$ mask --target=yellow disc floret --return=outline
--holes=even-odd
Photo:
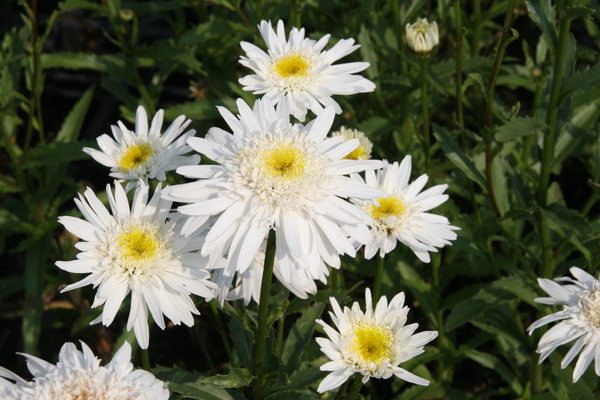
[[[120,160],[119,167],[124,170],[127,171],[135,168],[147,161],[150,156],[152,155],[153,151],[152,147],[148,144],[142,144],[136,145],[130,147]]]
[[[274,69],[282,78],[299,77],[305,77],[308,73],[310,65],[308,61],[303,57],[301,55],[293,53],[289,55],[282,58],[275,62]]]
[[[373,218],[383,220],[387,219],[390,216],[401,216],[406,212],[406,208],[403,202],[396,198],[392,197],[388,198],[378,198],[379,206],[371,205],[370,213]]]
[[[268,150],[264,156],[264,163],[267,173],[272,177],[287,180],[298,178],[304,173],[305,167],[305,159],[302,152],[298,149],[289,145],[282,145]]]
[[[359,145],[357,148],[350,153],[344,157],[344,159],[357,160],[362,160],[370,158],[369,157],[366,152],[363,146]]]
[[[129,261],[145,261],[155,257],[159,248],[159,242],[153,230],[145,227],[134,226],[120,235],[118,238],[118,244],[121,251],[121,256]]]
[[[358,325],[353,328],[354,336],[350,345],[350,350],[363,362],[379,364],[390,359],[392,352],[393,336],[391,330],[386,327],[375,325]]]

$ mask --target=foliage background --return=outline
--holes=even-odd
[[[90,309],[91,287],[59,295],[61,286],[76,279],[53,265],[56,260],[72,260],[74,238],[57,224],[58,215],[76,215],[72,198],[88,185],[100,193],[109,181],[107,170],[81,152],[82,146],[95,146],[95,138],[120,119],[132,126],[137,105],[143,104],[151,114],[163,107],[168,121],[185,113],[201,136],[212,126],[224,126],[214,106],[223,105],[233,110],[236,97],[253,103],[255,96],[242,90],[237,80],[249,72],[238,63],[241,39],[264,46],[255,25],[262,19],[284,19],[287,25],[303,26],[312,39],[331,33],[330,45],[341,38],[355,38],[362,47],[343,61],[367,60],[372,65],[364,74],[378,85],[375,93],[336,97],[344,111],[334,123],[363,130],[374,143],[374,157],[398,161],[408,154],[413,155],[413,178],[427,171],[431,184],[448,183],[450,200],[436,210],[460,228],[458,240],[424,265],[402,245],[386,257],[382,293],[390,296],[405,290],[411,309],[408,322],[420,322],[419,330],[434,329],[441,333],[424,354],[408,362],[407,368],[433,381],[430,387],[410,386],[399,380],[371,382],[360,391],[365,398],[534,399],[590,399],[598,381],[591,368],[577,384],[571,384],[572,367],[558,369],[566,345],[538,367],[535,349],[542,331],[528,337],[525,328],[536,319],[556,310],[534,303],[533,299],[542,295],[535,278],[566,276],[571,265],[599,274],[600,117],[600,4],[599,0],[555,1],[544,0],[428,1],[211,0],[119,1],[68,0],[60,3],[4,1],[0,13],[0,255],[0,365],[27,376],[23,361],[15,352],[24,351],[54,362],[64,341],[84,340],[104,359],[126,338],[124,313],[109,327],[87,325],[99,312]],[[234,301],[221,310],[214,304],[197,304],[202,313],[193,329],[171,326],[163,332],[152,329],[150,350],[157,375],[171,382],[171,390],[193,398],[236,398],[247,396],[248,370],[255,309]],[[294,299],[276,284],[271,304],[275,322],[268,367],[272,398],[317,398],[315,387],[325,374],[317,370],[324,360],[316,345],[314,319],[322,316],[331,294],[347,305],[363,298],[364,288],[372,285],[376,261],[344,258],[343,267],[317,295],[305,300]],[[407,51],[402,40],[405,24],[421,16],[439,22],[441,43],[428,62],[429,106],[433,134],[429,165],[425,165],[418,58]],[[568,20],[571,29],[560,34]]]

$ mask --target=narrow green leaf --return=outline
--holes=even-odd
[[[457,144],[441,127],[436,124],[432,124],[433,132],[434,135],[438,141],[442,149],[451,162],[468,178],[478,184],[483,190],[487,190],[485,179],[483,175],[476,167],[472,160],[467,157]]]
[[[49,236],[43,236],[31,245],[26,253],[24,281],[25,293],[25,302],[23,306],[22,337],[23,335],[24,352],[31,354],[36,354],[40,335],[41,334],[42,306],[44,277],[47,267],[47,257],[49,246],[51,239]]]
[[[508,141],[520,137],[542,132],[546,127],[545,122],[529,117],[515,117],[496,129],[495,137],[497,141],[502,142]]]
[[[551,0],[531,0],[526,2],[526,4],[528,15],[540,29],[547,43],[553,52],[556,47],[557,41],[557,34],[554,26],[552,22],[555,20],[555,12]]]
[[[198,100],[198,101],[183,103],[165,108],[165,120],[173,120],[180,115],[184,115],[188,118],[196,120],[207,120],[217,118],[219,117],[218,109],[215,107],[218,105],[222,105],[218,102],[213,100]]]
[[[595,10],[591,8],[585,7],[568,7],[565,11],[563,15],[563,18],[568,19],[573,19],[581,17],[585,18],[593,16],[595,14]]]
[[[584,90],[588,90],[591,88],[600,86],[600,63],[597,63],[592,67],[577,73],[571,76],[567,79],[564,82],[559,100],[559,104],[578,91]]]
[[[172,391],[182,394],[186,398],[200,400],[235,400],[226,390],[212,385],[180,383],[170,382],[167,387]]]
[[[297,369],[298,365],[301,360],[301,356],[306,348],[306,343],[311,340],[316,326],[315,320],[321,317],[321,316],[326,305],[319,303],[309,308],[304,310],[301,316],[294,324],[290,330],[282,353],[282,361],[289,371],[293,371]]]
[[[575,232],[578,236],[591,234],[592,230],[589,224],[584,217],[580,215],[577,211],[567,208],[557,203],[553,203],[546,208],[540,211],[552,222],[563,229]]]
[[[206,378],[201,381],[204,384],[211,384],[223,388],[236,388],[243,387],[249,385],[253,378],[252,373],[248,369],[242,368],[237,368],[225,375],[217,375],[211,376]]]
[[[512,293],[504,289],[491,287],[481,289],[474,296],[456,305],[451,311],[446,321],[445,327],[448,332],[472,320],[487,310],[498,306],[499,303],[506,300],[515,297]]]
[[[83,94],[79,100],[73,107],[68,115],[65,119],[56,137],[56,142],[71,142],[77,139],[78,137],[93,96],[96,87],[91,87]]]
[[[469,349],[464,351],[464,355],[481,365],[498,373],[509,385],[515,394],[520,395],[523,391],[523,386],[518,380],[514,373],[511,372],[501,360],[491,354],[478,351],[474,349]]]
[[[88,157],[82,150],[83,146],[91,147],[95,147],[95,142],[53,142],[45,145],[38,145],[29,152],[27,161],[24,166],[26,168],[54,165],[80,160],[87,159]]]
[[[494,190],[496,201],[501,215],[503,218],[510,208],[509,193],[509,188],[507,184],[506,167],[504,159],[500,157],[495,157],[492,164],[492,183]]]

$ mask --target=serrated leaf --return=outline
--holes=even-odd
[[[495,138],[497,141],[502,142],[508,141],[520,137],[543,132],[547,125],[542,121],[529,117],[515,117],[496,129]]]
[[[83,94],[79,100],[73,107],[68,115],[63,122],[55,140],[57,142],[72,142],[78,137],[93,96],[96,87],[91,87]]]
[[[235,400],[226,390],[212,385],[202,384],[193,384],[170,382],[167,387],[172,391],[182,394],[186,398],[200,400]]]
[[[492,308],[497,307],[499,303],[515,296],[506,289],[490,287],[480,289],[474,296],[464,301],[457,304],[451,311],[446,321],[445,330],[450,331],[468,322],[481,314],[485,311]]]
[[[560,227],[574,232],[579,235],[587,235],[592,232],[591,227],[584,217],[580,215],[577,211],[567,208],[557,203],[553,203],[546,208],[540,211],[552,222]]]
[[[595,10],[591,8],[585,7],[566,7],[568,8],[564,11],[563,18],[568,19],[573,19],[581,17],[586,18],[594,15],[595,14]]]
[[[578,91],[584,90],[588,90],[591,88],[600,86],[600,63],[597,63],[592,67],[577,73],[569,77],[565,80],[561,90],[561,94],[559,100],[559,104]]]
[[[465,176],[479,185],[483,190],[487,191],[485,179],[483,175],[476,167],[472,160],[467,157],[457,144],[441,127],[436,124],[432,124],[433,132],[434,135],[438,141],[443,151],[450,160]]]

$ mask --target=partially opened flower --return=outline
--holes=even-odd
[[[150,128],[148,130],[148,118],[144,108],[139,106],[136,113],[136,122],[135,131],[128,130],[120,120],[117,125],[111,127],[114,139],[105,133],[96,139],[101,151],[86,147],[82,149],[101,164],[111,168],[110,176],[122,181],[127,181],[126,191],[136,186],[140,178],[147,183],[149,179],[166,180],[165,172],[175,170],[178,166],[199,164],[200,159],[197,155],[183,156],[192,150],[186,143],[187,138],[196,134],[194,129],[183,132],[192,120],[185,120],[185,116],[178,116],[162,135],[161,128],[163,121],[163,110],[159,110],[152,120]]]
[[[422,262],[430,262],[429,252],[437,252],[437,248],[447,245],[451,245],[450,240],[455,240],[457,236],[454,231],[460,228],[451,225],[446,217],[426,212],[444,203],[448,199],[448,195],[442,193],[446,190],[447,185],[437,185],[421,193],[429,177],[425,173],[409,184],[411,169],[411,156],[406,156],[399,165],[396,161],[392,164],[387,163],[381,171],[366,171],[366,183],[373,187],[384,191],[389,197],[378,199],[378,206],[365,202],[356,202],[374,219],[371,228],[373,235],[373,240],[365,246],[365,257],[370,260],[378,251],[381,257],[395,249],[398,240],[409,247]],[[364,182],[361,176],[353,175],[357,182]]]
[[[394,375],[408,382],[420,385],[428,385],[429,381],[418,376],[402,368],[400,364],[424,352],[423,346],[437,337],[438,333],[434,331],[425,331],[415,334],[418,324],[405,325],[409,308],[404,305],[405,296],[403,292],[396,295],[389,304],[385,295],[380,298],[374,309],[370,290],[366,289],[365,296],[366,303],[364,313],[356,301],[351,308],[346,307],[342,310],[335,298],[330,298],[333,311],[329,313],[335,328],[320,320],[315,321],[324,328],[327,338],[320,337],[316,339],[323,353],[332,360],[321,366],[320,370],[332,372],[320,383],[318,390],[319,394],[340,387],[354,372],[363,375],[362,382],[366,383],[370,378],[389,378]]]
[[[255,94],[263,94],[275,104],[284,102],[296,118],[303,122],[308,109],[317,114],[327,106],[333,107],[337,113],[341,113],[341,109],[331,96],[336,95],[348,95],[357,93],[372,92],[376,87],[370,80],[354,74],[364,70],[370,65],[366,62],[355,62],[332,65],[337,61],[356,50],[360,45],[354,45],[354,39],[342,39],[329,50],[323,50],[331,35],[326,35],[318,41],[306,38],[304,29],[293,27],[287,40],[283,21],[278,20],[276,32],[269,21],[260,21],[259,30],[267,46],[267,53],[256,46],[246,42],[240,43],[247,56],[241,56],[240,63],[253,70],[254,74],[243,77],[239,82],[244,86],[244,90],[251,91]]]
[[[139,400],[168,400],[169,394],[163,382],[159,380],[151,373],[140,369],[135,370],[131,361],[131,346],[126,341],[114,355],[111,361],[104,366],[100,366],[100,361],[86,344],[81,342],[82,351],[79,351],[73,343],[65,343],[60,350],[58,362],[54,365],[32,355],[23,354],[27,360],[27,366],[33,377],[33,381],[27,381],[8,370],[0,367],[0,397],[4,400]]]
[[[344,141],[340,138],[326,138],[334,118],[334,110],[328,107],[313,121],[307,125],[290,123],[290,116],[284,106],[275,109],[269,100],[258,100],[252,110],[243,100],[238,100],[239,117],[221,107],[219,111],[231,129],[233,134],[218,128],[211,128],[205,138],[190,138],[189,143],[194,149],[215,161],[217,165],[179,167],[177,172],[196,181],[166,188],[164,197],[187,204],[178,208],[181,213],[193,217],[184,228],[184,234],[191,234],[205,221],[212,217],[217,219],[209,229],[202,250],[202,255],[227,258],[223,275],[231,278],[236,272],[243,274],[252,264],[270,230],[276,230],[276,262],[280,280],[293,291],[297,288],[303,288],[297,295],[303,297],[316,290],[313,280],[325,281],[328,274],[326,264],[339,269],[341,254],[356,255],[355,243],[367,243],[372,239],[367,224],[371,218],[356,206],[344,199],[350,197],[367,201],[386,194],[363,183],[354,183],[346,174],[380,167],[382,162],[373,160],[343,160],[358,144],[357,140]]]
[[[595,360],[594,367],[596,375],[600,376],[600,281],[578,267],[571,267],[570,272],[576,278],[564,277],[553,280],[542,278],[538,279],[539,286],[551,297],[535,298],[536,302],[543,304],[563,306],[561,310],[540,319],[529,326],[527,330],[531,333],[538,328],[552,322],[561,321],[550,329],[541,337],[536,352],[540,354],[539,364],[543,361],[559,346],[575,341],[561,362],[561,368],[565,368],[579,354],[573,373],[573,382],[577,381],[583,374],[593,360]],[[555,281],[568,283],[561,285]]]
[[[160,184],[149,201],[149,188],[144,182],[140,182],[130,207],[125,191],[119,183],[114,183],[115,193],[108,184],[107,190],[112,216],[89,187],[75,202],[85,219],[63,216],[58,219],[70,232],[84,240],[74,245],[81,251],[73,261],[58,261],[56,265],[67,272],[90,274],[82,280],[65,287],[63,291],[71,290],[91,284],[97,289],[92,307],[104,306],[103,313],[91,323],[101,322],[106,326],[111,324],[126,296],[131,292],[131,308],[127,325],[128,331],[132,328],[141,347],[146,349],[149,343],[148,308],[156,324],[165,329],[164,314],[175,324],[193,325],[193,314],[199,314],[190,297],[192,293],[208,299],[214,297],[215,285],[208,281],[210,275],[205,268],[206,262],[198,253],[201,243],[195,235],[182,236],[180,231],[185,219],[170,215],[172,202],[161,198]]]
[[[405,30],[405,39],[408,46],[411,50],[418,54],[425,55],[430,53],[439,43],[439,34],[437,22],[433,21],[430,24],[426,18],[420,18],[414,24],[407,23]]]
[[[340,136],[345,140],[356,139],[359,141],[359,146],[345,157],[347,159],[359,160],[364,159],[370,159],[373,145],[371,141],[367,137],[364,132],[354,129],[348,129],[342,126],[339,131],[332,132],[331,137]]]

